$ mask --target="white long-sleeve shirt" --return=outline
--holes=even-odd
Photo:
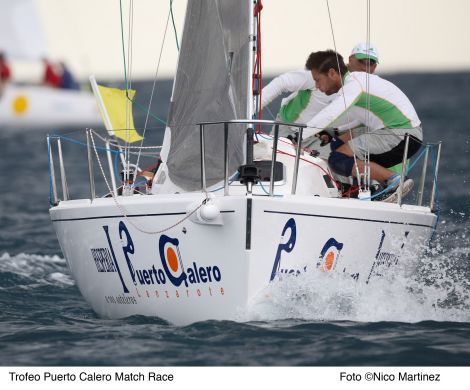
[[[345,75],[343,87],[332,102],[307,122],[308,127],[304,131],[305,138],[311,137],[325,128],[336,127],[343,123],[361,123],[373,130],[384,128],[411,129],[421,125],[421,123],[413,106],[405,94],[392,83],[378,76],[368,74],[364,72],[353,72]],[[367,77],[369,79],[367,89]]]
[[[262,105],[263,107],[272,102],[275,98],[284,93],[292,93],[282,100],[281,107],[279,114],[282,120],[289,123],[306,123],[330,103],[335,97],[335,95],[327,96],[316,88],[311,72],[307,70],[298,70],[285,73],[272,80],[262,91]]]

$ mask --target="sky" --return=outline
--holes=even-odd
[[[378,48],[380,56],[379,73],[430,71],[436,72],[470,70],[470,24],[468,20],[470,13],[470,0],[370,0],[370,39]],[[289,70],[302,68],[309,53],[313,51],[335,48],[346,57],[356,43],[366,40],[367,26],[367,0],[329,0],[334,38],[331,31],[326,0],[263,0],[262,17],[263,71],[265,75],[276,75]],[[98,79],[124,78],[119,0],[36,0],[37,12],[46,37],[50,59],[66,61],[79,78],[83,79],[94,73]],[[162,78],[174,76],[178,54],[171,19],[163,42],[170,0],[133,0],[132,59],[132,79],[152,79],[156,72],[160,51],[164,41],[161,61],[158,70],[158,76]],[[181,39],[186,0],[173,0],[173,8],[178,38]],[[121,0],[123,5],[126,45],[128,45],[129,12],[131,0]],[[17,68],[19,76],[34,73],[34,66],[23,64]]]

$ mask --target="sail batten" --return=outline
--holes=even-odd
[[[168,126],[171,132],[171,142],[167,162],[169,175],[173,183],[185,190],[200,190],[200,168],[199,127],[195,124],[202,122],[247,118],[248,101],[251,97],[251,91],[247,90],[248,81],[251,76],[249,66],[251,1],[217,0],[189,0],[188,3],[177,71],[168,119]],[[222,126],[209,126],[205,129],[206,147],[207,185],[215,184],[223,179],[223,139],[224,135]],[[231,129],[229,136],[229,171],[234,172],[243,162],[244,156],[243,149],[244,131],[240,125],[237,129]]]

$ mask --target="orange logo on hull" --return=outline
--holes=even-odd
[[[172,247],[168,247],[166,253],[166,259],[168,264],[170,268],[173,272],[177,272],[179,267],[178,258],[173,248]]]
[[[336,257],[334,252],[332,251],[331,251],[326,254],[321,270],[324,272],[327,272],[332,270],[335,260]]]
[[[317,265],[322,272],[328,272],[332,271],[335,267],[341,251],[343,247],[343,243],[338,242],[334,238],[330,238],[325,244],[321,251]]]

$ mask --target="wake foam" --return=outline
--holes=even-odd
[[[344,320],[366,322],[391,321],[412,323],[429,320],[438,321],[470,322],[470,283],[469,236],[461,226],[455,231],[451,229],[440,235],[433,245],[418,262],[409,255],[405,255],[393,271],[380,278],[372,278],[368,284],[357,282],[348,275],[337,273],[323,273],[312,267],[299,276],[286,276],[273,282],[252,301],[247,310],[240,314],[241,321],[268,321],[284,319],[300,319],[318,321],[331,321]]]
[[[70,286],[75,284],[69,273],[65,259],[58,256],[47,256],[21,253],[13,256],[7,253],[3,253],[0,257],[0,289],[4,286],[3,280],[14,278],[20,282],[15,284],[26,285],[34,284],[37,285],[47,285]]]

